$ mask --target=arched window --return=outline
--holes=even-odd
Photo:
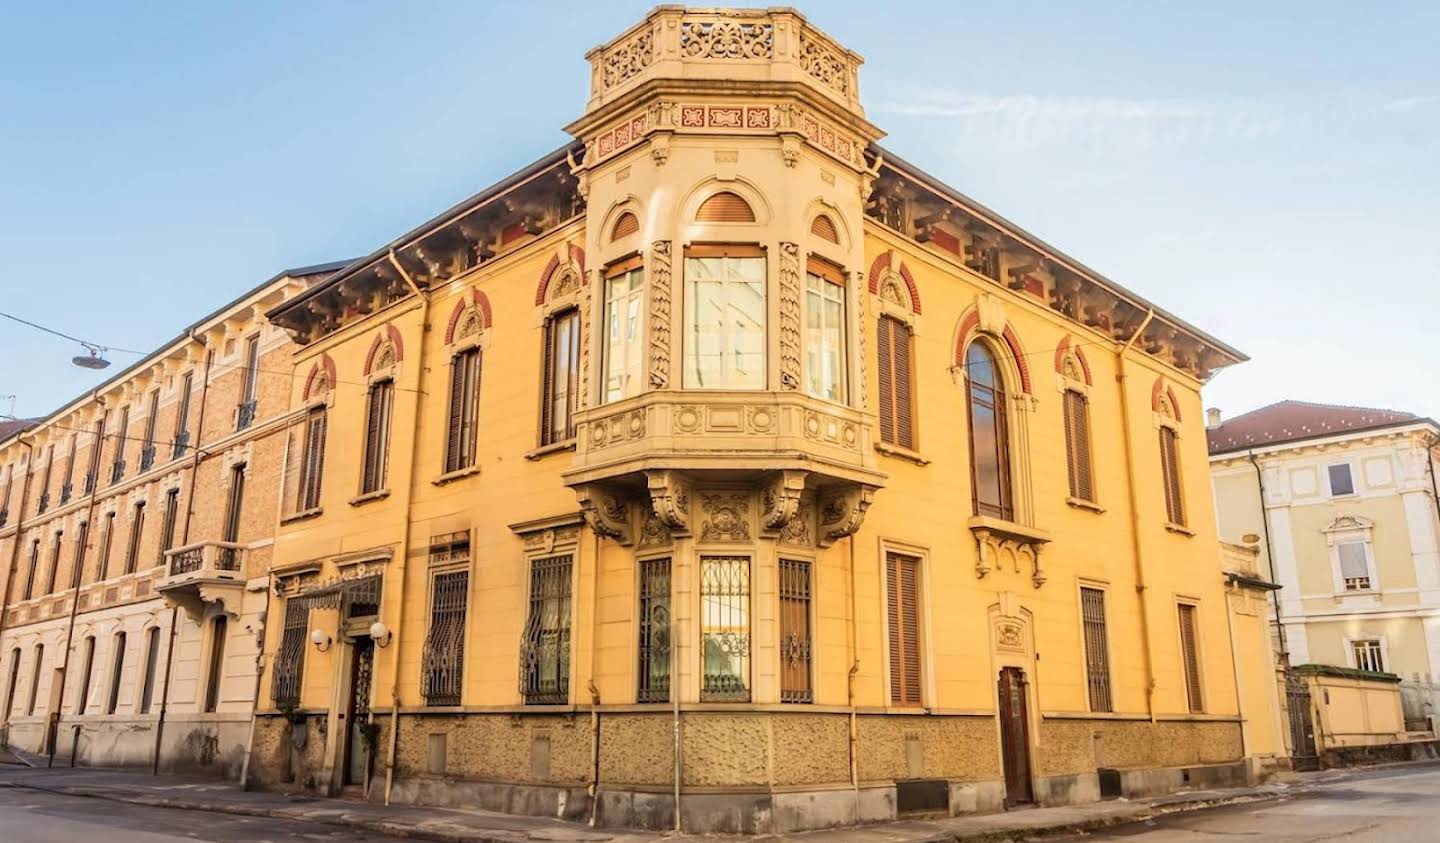
[[[972,499],[975,514],[1013,521],[1004,386],[1001,373],[994,357],[982,342],[970,344],[965,357],[965,371],[967,387],[967,417],[970,430]]]
[[[838,231],[833,221],[826,214],[821,214],[816,216],[812,222],[811,229],[811,234],[838,245],[839,241]]]
[[[627,211],[623,213],[616,221],[613,227],[611,237],[612,240],[618,240],[640,231],[638,219],[635,214]]]
[[[756,219],[753,209],[740,195],[729,191],[721,191],[707,198],[701,205],[696,214],[696,221],[718,223],[755,223]]]
[[[114,714],[118,706],[121,682],[124,666],[126,643],[126,633],[120,631],[114,638],[113,644],[114,648],[109,693],[105,713]]]
[[[37,705],[38,695],[41,674],[44,658],[44,648],[43,644],[37,644],[34,649],[34,664],[31,684],[26,712],[27,716],[34,716]]]

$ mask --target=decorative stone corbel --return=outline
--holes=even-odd
[[[653,509],[658,518],[673,532],[688,533],[690,528],[690,485],[688,480],[681,472],[673,470],[655,470],[647,472],[647,482]]]
[[[650,150],[653,162],[658,167],[664,166],[667,162],[670,154],[670,148],[671,132],[655,132],[650,139]]]
[[[768,530],[779,531],[798,514],[805,485],[807,472],[798,470],[782,470],[775,475],[762,493],[762,525]]]
[[[821,498],[819,542],[822,547],[830,546],[834,541],[857,532],[863,522],[865,513],[873,499],[874,489],[858,484],[844,485],[826,494]]]
[[[782,134],[780,139],[781,141],[781,153],[785,166],[789,168],[793,168],[797,166],[800,157],[801,147],[801,142],[799,136],[788,134]]]
[[[629,508],[625,501],[610,493],[593,485],[580,488],[577,492],[578,501],[587,524],[598,534],[615,540],[619,544],[626,546],[632,544],[632,533],[630,525]]]
[[[1020,574],[1028,570],[1033,587],[1039,589],[1047,580],[1040,563],[1040,556],[1043,545],[1049,541],[1048,533],[991,518],[976,516],[970,520],[970,527],[976,542],[976,576],[982,579],[992,572]]]

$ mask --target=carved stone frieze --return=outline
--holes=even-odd
[[[801,68],[823,84],[841,94],[848,94],[850,89],[850,76],[847,64],[837,53],[802,30],[799,59]]]
[[[868,295],[853,295],[850,299],[856,303],[858,321],[860,326],[857,332],[857,339],[859,363],[856,382],[860,410],[868,409],[868,359],[866,337],[868,322],[867,305]],[[851,289],[858,292],[864,290],[864,274],[858,271],[853,273]]]
[[[706,542],[747,542],[751,540],[750,512],[750,495],[739,493],[715,493],[701,495],[702,519],[700,540]]]
[[[681,24],[680,39],[680,52],[686,58],[721,59],[751,59],[772,58],[774,50],[774,25],[768,22],[758,23],[746,23],[722,20],[699,20],[686,18]]]
[[[633,540],[631,525],[630,508],[625,500],[611,492],[592,484],[577,489],[577,498],[586,522],[597,534],[614,540],[622,545],[630,545]]]
[[[589,406],[591,402],[590,377],[590,352],[592,297],[592,291],[600,287],[600,273],[596,269],[595,274],[596,283],[581,286],[579,311],[580,318],[579,377],[577,404],[580,408]]]
[[[780,246],[779,279],[779,306],[780,380],[781,388],[787,390],[799,390],[802,384],[800,343],[801,329],[801,281],[798,243],[782,242]]]
[[[765,529],[774,531],[783,529],[798,513],[805,485],[807,472],[791,470],[777,472],[761,492],[762,523]]]
[[[647,482],[653,511],[667,528],[685,533],[690,530],[690,512],[691,494],[689,481],[682,472],[670,470],[647,471]]]
[[[866,512],[873,499],[874,489],[858,484],[848,484],[832,490],[822,496],[820,506],[819,544],[826,546],[843,537],[853,535],[861,527]]]
[[[639,536],[638,545],[643,548],[667,546],[673,543],[672,533],[661,518],[652,510],[645,513]]]
[[[671,315],[672,299],[671,242],[662,240],[652,243],[650,268],[649,349],[649,382],[652,389],[663,389],[668,386],[671,361]]]
[[[647,28],[640,31],[625,41],[609,49],[603,57],[601,70],[603,87],[608,89],[620,84],[641,72],[652,63],[654,55],[653,32]]]
[[[642,439],[647,433],[646,412],[642,407],[623,411],[587,422],[585,436],[588,447],[592,450],[600,450],[610,446]]]

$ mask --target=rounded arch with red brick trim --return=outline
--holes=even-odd
[[[1009,354],[1019,375],[1021,390],[1028,395],[1033,395],[1031,380],[1027,357],[1019,338],[1011,325],[1006,324],[999,337]],[[962,317],[958,325],[956,334],[954,366],[963,367],[965,359],[965,353],[976,335],[979,324],[979,312],[977,307],[972,306]]]
[[[333,390],[337,382],[336,367],[332,358],[327,354],[322,354],[321,358],[314,363],[308,373],[302,395],[303,400],[308,402],[313,398],[318,398],[323,393]]]
[[[378,352],[387,342],[393,349],[395,363],[399,363],[403,358],[403,341],[400,331],[392,324],[387,324],[378,331],[373,339],[366,357],[364,372],[367,376],[372,373]]]
[[[871,294],[880,294],[880,282],[887,272],[892,270],[892,263],[898,263],[898,267],[893,268],[894,272],[902,279],[907,289],[910,306],[913,313],[918,316],[922,312],[920,295],[912,274],[907,266],[901,261],[896,261],[892,252],[887,251],[881,254],[873,261],[868,274],[868,289]]]
[[[537,287],[535,302],[537,306],[544,305],[548,298],[550,284],[562,267],[560,256],[552,254],[551,258],[542,272]],[[579,271],[581,285],[587,283],[585,276],[585,252],[578,244],[568,244],[568,259]]]
[[[1073,356],[1077,362],[1085,385],[1093,386],[1092,372],[1082,347],[1078,344],[1072,344],[1071,336],[1066,335],[1056,347],[1054,363],[1056,374],[1066,375],[1065,361],[1067,357]]]
[[[1174,390],[1167,382],[1164,376],[1158,376],[1152,388],[1152,411],[1171,417],[1177,422],[1182,422],[1181,409]]]
[[[493,313],[487,296],[481,291],[473,288],[467,295],[463,295],[454,308],[448,321],[445,337],[446,345],[453,343],[456,338],[455,333],[466,313],[473,310],[478,316],[481,330],[489,329],[492,325]]]

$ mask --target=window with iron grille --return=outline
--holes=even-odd
[[[51,477],[51,470],[54,460],[54,444],[47,446],[45,461],[45,466],[39,488],[40,493],[38,500],[37,513],[43,513],[48,509],[50,501],[50,494],[49,490]]]
[[[751,630],[749,621],[750,601],[750,560],[746,557],[701,557],[701,636],[703,667],[701,701],[750,701]]]
[[[125,470],[125,461],[124,457],[127,441],[129,414],[129,406],[121,408],[119,422],[117,426],[117,431],[113,438],[115,443],[114,448],[111,476],[111,484],[120,482],[123,478]]]
[[[1351,648],[1355,667],[1360,670],[1376,672],[1385,672],[1385,668],[1381,643],[1378,639],[1368,639],[1351,641]]]
[[[146,631],[145,642],[145,668],[143,676],[140,710],[142,714],[150,713],[154,700],[154,693],[159,661],[159,645],[160,639],[158,627],[151,627]]]
[[[813,703],[811,607],[812,597],[811,563],[807,561],[780,559],[780,625],[781,703]]]
[[[113,639],[114,648],[108,698],[105,713],[114,714],[118,706],[121,682],[124,666],[127,637],[125,632],[118,632]]]
[[[1072,498],[1091,502],[1095,501],[1091,453],[1089,410],[1087,397],[1079,391],[1068,389],[1064,393],[1064,418],[1068,463],[1069,493]]]
[[[455,355],[452,359],[448,430],[445,469],[447,473],[475,466],[478,410],[478,395],[481,371],[481,353],[479,348],[470,348]]]
[[[259,366],[259,335],[254,335],[246,339],[241,397],[236,413],[236,430],[246,429],[254,420],[256,415]]]
[[[72,433],[69,440],[65,471],[62,480],[60,503],[65,504],[71,499],[73,490],[73,479],[74,467],[78,457],[78,433]]]
[[[147,416],[144,431],[144,436],[141,450],[139,470],[143,472],[151,468],[154,464],[155,452],[154,442],[159,404],[159,390],[153,390],[150,394]]]
[[[579,331],[579,312],[573,308],[552,315],[545,321],[542,372],[541,445],[550,445],[570,440],[575,436],[574,413],[578,389]]]
[[[381,380],[371,386],[369,392],[361,490],[362,494],[377,492],[386,488],[388,464],[388,444],[393,406],[394,383],[389,380]]]
[[[1171,524],[1184,526],[1185,522],[1184,505],[1181,488],[1177,432],[1169,426],[1162,426],[1159,433],[1162,474],[1167,510],[1167,516]]]
[[[461,704],[464,656],[464,641],[468,592],[469,570],[462,569],[435,573],[432,580],[431,607],[429,629],[424,644],[422,659],[422,692],[429,706],[452,706]]]
[[[920,558],[892,552],[887,554],[888,631],[890,687],[891,702],[898,705],[921,705],[919,620],[918,613],[919,596],[918,583]]]
[[[222,537],[223,541],[233,543],[239,541],[239,537],[243,504],[247,465],[243,463],[232,465],[230,472],[230,481]]]
[[[163,564],[165,560],[165,553],[174,547],[175,534],[178,515],[179,489],[169,489],[166,493],[162,523],[162,531],[158,564]]]
[[[117,512],[106,513],[100,544],[97,555],[97,580],[103,580],[108,578],[108,566],[111,554]]]
[[[640,560],[639,565],[639,679],[637,693],[637,702],[669,702],[671,665],[671,560],[666,558]]]
[[[877,349],[880,429],[882,441],[909,449],[916,448],[913,396],[913,378],[911,370],[912,338],[910,326],[892,316],[881,315],[877,323]]]
[[[568,702],[570,663],[572,557],[568,554],[534,560],[531,567],[528,619],[521,650],[521,691],[527,704],[562,704]]]
[[[178,404],[172,447],[172,459],[178,459],[183,455],[188,445],[189,434],[188,423],[189,411],[193,386],[193,372],[186,372],[183,376],[178,394],[179,406]]]
[[[1188,706],[1191,713],[1200,713],[1204,710],[1198,647],[1197,611],[1195,606],[1190,604],[1179,604],[1178,608],[1182,658]]]
[[[284,620],[281,637],[277,650],[272,678],[272,698],[279,707],[287,703],[299,705],[309,613],[309,606],[299,599],[291,598],[286,601]]]
[[[1105,592],[1100,589],[1083,587],[1079,590],[1084,634],[1088,694],[1091,712],[1113,712],[1110,676],[1106,622]]]

